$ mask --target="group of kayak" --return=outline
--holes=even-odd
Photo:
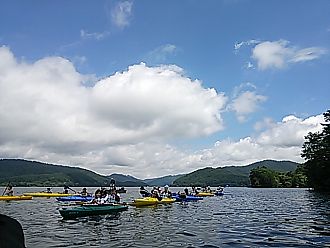
[[[198,201],[203,199],[203,197],[219,195],[223,195],[223,188],[218,187],[216,191],[213,191],[209,188],[202,189],[193,187],[190,192],[186,187],[183,192],[171,193],[167,185],[161,191],[160,187],[155,187],[149,192],[142,186],[140,189],[140,193],[143,198],[139,198],[128,204],[135,206],[147,206],[159,204],[164,204],[168,203],[179,202]]]
[[[131,202],[127,203],[122,203],[118,191],[123,190],[123,188],[117,190],[113,183],[109,189],[103,188],[97,189],[93,195],[89,194],[85,188],[79,193],[68,187],[63,189],[65,191],[56,193],[47,188],[47,191],[43,192],[25,193],[20,196],[8,195],[4,196],[0,196],[0,200],[30,200],[34,197],[56,197],[57,201],[62,202],[74,202],[80,206],[63,206],[59,211],[61,215],[64,219],[68,219],[85,216],[108,214],[119,211],[126,210],[129,205],[138,207],[143,206],[149,206],[161,204],[167,204],[177,202],[200,201],[204,197],[218,195],[223,195],[223,188],[219,187],[216,191],[212,191],[208,188],[203,189],[191,187],[193,188],[190,192],[186,187],[183,192],[172,193],[167,185],[162,189],[159,187],[155,187],[149,192],[142,186],[139,191],[142,197],[135,199]],[[68,192],[68,188],[74,191],[73,193]]]

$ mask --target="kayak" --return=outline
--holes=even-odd
[[[61,215],[64,219],[71,219],[79,217],[89,216],[98,215],[102,215],[114,213],[128,209],[128,206],[116,204],[99,204],[101,205],[93,204],[87,204],[82,206],[67,208],[63,208],[59,210],[59,211]]]
[[[196,196],[190,195],[186,195],[188,196],[184,195],[183,196],[181,195],[182,196],[178,195],[174,195],[173,197],[177,202],[188,201],[196,201],[204,199],[203,198],[203,197]]]
[[[76,195],[72,195],[74,196],[69,196],[57,197],[55,198],[59,201],[71,201],[86,202],[90,201],[94,199],[92,196],[86,196]]]
[[[9,201],[16,200],[14,201],[19,200],[31,200],[32,198],[32,196],[27,196],[19,195],[17,196],[0,196],[0,201]]]
[[[33,193],[24,193],[22,194],[26,196],[41,197],[56,197],[67,196],[71,196],[75,194],[56,193],[52,193],[40,192],[35,192]]]
[[[158,198],[150,197],[143,197],[145,198],[140,198],[133,200],[133,202],[129,204],[133,206],[148,206],[160,204],[167,204],[175,202],[175,199],[171,198],[162,198],[160,201]]]
[[[209,192],[200,192],[196,194],[196,196],[205,197],[210,196],[214,196],[214,194]]]

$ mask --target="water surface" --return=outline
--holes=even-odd
[[[0,202],[0,213],[16,218],[23,226],[27,247],[154,247],[294,247],[330,247],[330,196],[317,194],[304,189],[263,189],[241,188],[225,188],[226,195],[218,197],[209,197],[199,202],[193,202],[186,204],[176,203],[169,205],[139,208],[131,207],[126,211],[113,215],[79,218],[75,220],[62,220],[58,210],[63,204],[58,202],[53,198],[35,198],[30,201]],[[138,188],[128,188],[128,194],[122,194],[123,201],[130,201],[138,196]],[[40,191],[45,188],[15,188],[15,194]],[[53,188],[54,192],[63,190],[60,188]],[[184,189],[175,187],[175,191]],[[96,188],[88,188],[92,192]]]

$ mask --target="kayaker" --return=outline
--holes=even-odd
[[[52,193],[51,188],[47,188],[46,193]]]
[[[63,194],[64,192],[64,194],[68,194],[69,193],[68,188],[69,190],[68,186],[64,186]]]
[[[147,197],[151,195],[150,192],[147,191],[144,187],[145,186],[141,186],[140,189],[139,193],[143,196],[141,197]]]
[[[217,189],[218,192],[223,192],[223,189],[220,185]]]
[[[162,197],[167,198],[171,198],[172,197],[172,193],[169,191],[169,187],[170,186],[166,185],[164,186],[164,190],[161,194]]]
[[[101,198],[101,189],[98,188],[95,192],[94,194],[95,198]]]
[[[83,188],[81,193],[79,193],[83,196],[88,196],[88,193],[86,188]]]
[[[8,196],[13,196],[14,192],[13,193],[13,188],[10,184],[6,189],[4,194]]]
[[[160,201],[162,200],[162,196],[161,198],[160,193],[157,187],[153,187],[153,190],[151,192],[151,197],[156,198]]]
[[[94,195],[94,197],[91,201],[91,203],[95,203],[100,204],[101,202],[101,189],[98,188],[95,192]]]

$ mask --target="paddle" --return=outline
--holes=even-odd
[[[7,189],[10,184],[10,182],[8,182],[8,183],[4,190],[2,194],[2,197],[4,195]]]
[[[71,190],[75,193],[76,193],[78,192],[68,186],[66,187]]]

